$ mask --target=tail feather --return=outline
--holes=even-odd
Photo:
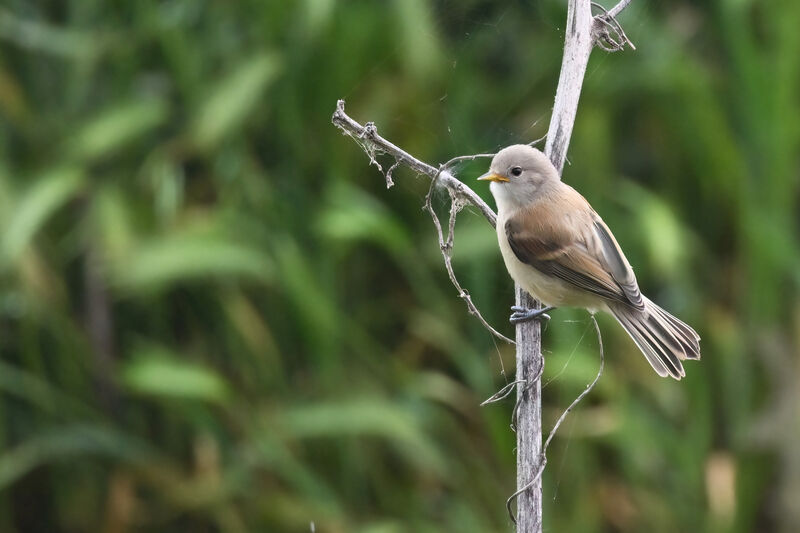
[[[700,358],[699,337],[692,328],[656,305],[646,298],[644,311],[620,304],[611,306],[610,311],[634,341],[657,373],[662,377],[671,376],[678,381],[686,375],[680,360],[694,360]]]
[[[675,317],[651,302],[649,304],[661,318],[668,322],[676,336],[681,343],[685,351],[686,359],[695,360],[700,360],[700,348],[699,344],[700,338],[698,334],[689,326],[676,317]]]
[[[685,374],[679,359],[672,351],[672,347],[667,346],[662,340],[654,335],[649,328],[650,324],[639,317],[621,314],[615,316],[643,353],[655,371],[662,377],[671,376],[679,381]]]

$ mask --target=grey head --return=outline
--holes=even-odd
[[[487,173],[477,179],[491,181],[490,189],[500,209],[524,205],[535,199],[538,193],[549,184],[560,181],[558,173],[548,158],[539,150],[528,145],[519,144],[507,147],[498,152],[494,157]]]

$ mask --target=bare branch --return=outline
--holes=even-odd
[[[545,150],[560,174],[563,168],[575,119],[586,67],[593,47],[597,45],[609,51],[621,50],[627,42],[634,48],[615,18],[632,0],[623,0],[608,12],[603,9],[603,14],[593,17],[591,12],[592,2],[588,0],[569,0],[563,59]],[[612,37],[609,27],[617,37]]]
[[[378,134],[376,125],[370,121],[363,127],[344,112],[344,100],[339,100],[332,118],[333,124],[352,137],[362,146],[373,164],[382,172],[382,166],[375,160],[376,150],[394,156],[395,162],[385,174],[387,189],[393,185],[392,172],[402,163],[418,173],[431,177],[431,183],[425,199],[424,209],[429,212],[436,229],[440,248],[448,275],[459,295],[465,302],[469,313],[475,316],[486,329],[498,338],[514,345],[514,341],[499,332],[486,321],[473,301],[468,291],[462,287],[455,274],[451,257],[454,240],[455,221],[458,213],[467,203],[476,206],[493,227],[496,222],[496,216],[492,209],[473,191],[461,181],[455,178],[449,170],[450,166],[458,162],[490,157],[495,154],[479,154],[455,157],[437,169],[430,165],[415,158]],[[450,197],[451,203],[448,231],[446,236],[431,201],[434,188],[440,184],[445,187]]]
[[[405,165],[420,174],[426,175],[431,179],[437,178],[438,183],[444,187],[457,198],[478,208],[494,228],[496,221],[496,214],[473,190],[452,175],[446,166],[442,171],[416,158],[379,135],[377,129],[373,123],[367,123],[364,127],[345,113],[344,100],[339,100],[335,111],[332,117],[332,123],[346,134],[351,136],[364,147],[373,162],[376,150],[392,156],[396,162]],[[473,158],[486,156],[481,154],[477,156],[468,156]]]
[[[621,50],[626,43],[634,48],[615,18],[632,0],[621,0],[612,10],[593,17],[591,0],[568,0],[568,7],[563,57],[551,119],[546,138],[545,153],[561,175],[566,159],[588,61],[594,46],[600,46],[607,50]],[[541,384],[539,380],[544,363],[540,347],[540,326],[538,322],[517,324],[517,380],[524,380],[526,385],[517,385],[518,399],[512,419],[514,427],[519,424],[517,432],[517,492],[506,502],[509,510],[513,500],[518,498],[518,533],[540,533],[542,529],[541,474],[546,463],[542,452],[541,427]],[[539,303],[518,286],[516,292],[516,305],[525,308],[539,308]],[[528,376],[539,374],[532,382]],[[540,467],[533,470],[538,462]]]
[[[633,0],[622,0],[612,8],[612,9],[608,11],[608,16],[611,18],[616,18]]]
[[[541,329],[538,321],[519,323],[516,328],[516,380],[523,380],[526,384],[517,386],[517,400],[512,417],[512,425],[517,429],[517,491],[508,503],[509,509],[513,499],[518,499],[517,533],[542,533],[542,503],[541,476],[542,462],[541,397],[541,374],[544,362],[541,352]],[[594,21],[591,11],[591,0],[569,0],[568,7],[563,57],[551,119],[546,137],[545,153],[561,175],[563,168],[573,128],[585,72],[594,43],[593,27]],[[540,304],[517,284],[515,306],[526,308],[539,308]]]
[[[597,322],[593,314],[590,317],[594,325],[598,341],[600,356],[600,365],[597,373],[592,382],[588,384],[584,390],[580,393],[560,416],[549,433],[543,447],[539,464],[536,473],[529,483],[520,488],[507,499],[506,507],[512,522],[517,523],[516,517],[514,515],[511,506],[516,498],[522,493],[527,490],[539,481],[547,463],[546,453],[549,446],[560,426],[568,415],[583,398],[591,392],[601,377],[604,369],[604,351],[601,333]]]
[[[563,168],[575,119],[583,81],[590,54],[594,45],[593,32],[594,21],[591,12],[591,0],[569,0],[563,58],[551,121],[549,126],[545,151],[560,174]]]

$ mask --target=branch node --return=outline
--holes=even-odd
[[[373,121],[368,121],[365,125],[363,131],[361,135],[362,139],[364,137],[371,139],[370,140],[374,139],[377,135],[377,127]]]
[[[610,11],[605,9],[602,5],[592,1],[591,6],[601,13],[594,16],[591,33],[593,44],[607,52],[613,52],[622,51],[627,44],[632,50],[636,49],[632,41],[628,38],[619,22],[617,21],[616,16],[629,2],[622,2],[619,4],[626,4],[621,9],[617,6]]]
[[[332,119],[332,123],[337,126],[344,122],[343,117],[346,116],[345,109],[345,101],[344,99],[337,100],[336,108],[333,114]]]
[[[396,168],[400,166],[400,161],[396,160],[394,164],[389,168],[385,175],[386,186],[388,190],[389,189],[394,186],[393,176],[393,172]]]
[[[516,385],[520,384],[525,383],[525,380],[516,380],[507,384],[498,391],[491,396],[480,404],[480,406],[483,406],[500,401],[508,397],[515,389]]]

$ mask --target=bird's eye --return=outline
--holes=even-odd
[[[513,176],[517,177],[521,175],[522,173],[522,168],[517,166],[515,167],[513,167],[510,172]]]

